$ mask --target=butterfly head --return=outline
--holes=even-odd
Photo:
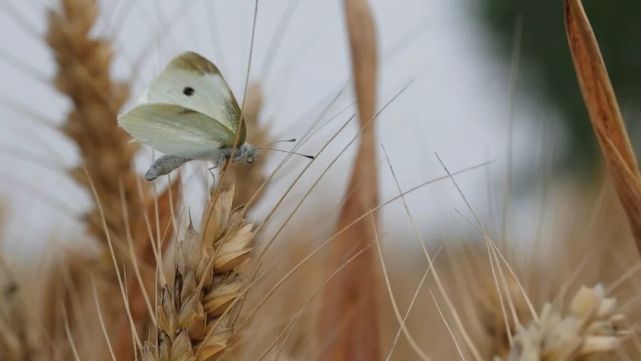
[[[253,163],[256,159],[258,154],[257,155],[257,151],[255,147],[249,144],[245,143],[240,147],[239,152],[237,159],[237,161],[241,161],[243,160],[247,163],[249,164]]]

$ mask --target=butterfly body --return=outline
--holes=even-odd
[[[150,180],[169,172],[190,160],[206,160],[213,161],[216,167],[227,158],[233,161],[253,162],[257,155],[256,149],[245,142],[246,130],[244,121],[241,117],[241,110],[231,90],[216,66],[204,57],[194,52],[186,52],[173,59],[167,66],[153,81],[136,106],[118,118],[120,126],[132,135],[136,141],[140,141],[165,154],[151,166],[145,178]]]

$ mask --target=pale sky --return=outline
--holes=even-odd
[[[412,84],[382,115],[376,125],[380,143],[386,147],[403,189],[445,174],[433,153],[437,151],[452,171],[495,159],[489,170],[476,170],[457,178],[473,206],[490,223],[490,201],[496,214],[502,207],[507,160],[509,118],[512,113],[514,173],[524,168],[541,167],[542,149],[550,151],[553,140],[549,135],[555,110],[523,94],[518,95],[511,112],[510,64],[498,60],[483,27],[475,21],[465,0],[371,0],[377,25],[381,57],[379,103],[380,107],[412,79]],[[8,246],[19,252],[39,247],[52,239],[73,240],[79,228],[74,216],[81,213],[90,199],[57,167],[73,165],[78,160],[75,148],[62,135],[11,109],[9,103],[24,106],[55,124],[61,123],[69,103],[45,84],[55,71],[51,56],[43,42],[16,21],[16,10],[40,33],[45,29],[45,7],[54,0],[30,0],[22,2],[3,2],[0,7],[1,85],[0,182],[0,197],[6,201],[9,213],[4,231]],[[341,1],[298,0],[266,80],[265,59],[286,9],[297,0],[260,0],[251,76],[262,83],[265,93],[264,120],[270,122],[274,138],[300,137],[319,112],[349,77],[350,67]],[[198,51],[218,64],[238,98],[242,97],[249,48],[253,1],[103,0],[101,4],[103,16],[94,33],[115,37],[117,60],[113,70],[116,77],[130,77],[131,61],[145,53],[141,77],[134,82],[133,100],[171,57],[186,49]],[[450,181],[429,186],[408,196],[408,203],[424,231],[433,236],[457,229],[471,232],[471,228],[455,210],[467,211]],[[294,221],[314,223],[315,209],[332,210],[339,201],[354,153],[353,148],[330,170]],[[355,133],[354,125],[319,157],[288,203],[293,204]],[[411,237],[412,231],[399,203],[383,210],[383,230]],[[277,179],[268,198],[255,213],[258,220],[307,160],[293,159],[285,175]],[[538,225],[533,215],[537,202],[526,202],[517,206],[518,213],[509,225],[523,233]],[[313,154],[353,111],[353,106],[317,134],[302,150]],[[398,193],[380,151],[381,200],[386,200]],[[353,101],[350,91],[332,108],[335,115]],[[138,166],[142,172],[150,163],[149,153],[141,156]],[[196,209],[198,191],[187,200]],[[283,157],[275,154],[273,166]],[[62,212],[59,203],[70,210]]]

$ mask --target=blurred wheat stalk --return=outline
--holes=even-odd
[[[324,346],[321,360],[380,360],[379,288],[378,266],[373,248],[367,248],[376,242],[370,219],[365,219],[352,224],[356,219],[374,208],[378,205],[378,186],[376,164],[376,144],[374,119],[376,108],[378,62],[376,31],[373,17],[367,0],[344,0],[344,5],[351,55],[355,91],[357,102],[360,136],[360,143],[347,190],[347,195],[336,226],[338,237],[332,244],[326,268],[330,272],[340,267],[346,260],[362,251],[325,289],[319,317],[318,343]],[[370,218],[376,219],[375,213]]]
[[[567,34],[579,83],[597,139],[621,202],[626,211],[632,232],[635,236],[638,249],[641,254],[641,175],[615,94],[610,80],[595,36],[580,0],[565,0],[565,18]]]
[[[95,274],[101,292],[108,294],[127,292],[126,307],[115,307],[114,303],[106,303],[105,313],[108,326],[122,329],[116,342],[116,353],[126,359],[131,352],[130,326],[137,330],[148,321],[151,305],[147,295],[155,283],[155,262],[161,251],[154,246],[169,243],[165,241],[172,233],[172,213],[180,193],[179,182],[175,182],[163,194],[153,197],[149,188],[134,171],[134,156],[138,148],[117,125],[116,117],[129,95],[128,85],[113,81],[110,74],[113,55],[112,47],[108,40],[95,38],[91,33],[98,16],[98,3],[94,0],[61,0],[58,9],[49,12],[49,25],[46,39],[54,54],[58,68],[55,83],[58,90],[69,97],[73,105],[62,130],[78,145],[82,159],[81,165],[70,172],[74,179],[94,195],[96,206],[85,216],[88,229],[103,243],[104,255],[98,263],[81,263],[81,269],[73,270],[72,275],[83,275],[85,279],[76,279],[62,287],[75,288],[81,293],[87,289],[87,274]],[[120,275],[126,268],[135,274],[123,284]],[[123,316],[128,314],[132,319],[132,324]]]

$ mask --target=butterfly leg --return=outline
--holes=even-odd
[[[213,189],[216,185],[216,176],[213,170],[217,168],[217,165],[215,165],[213,166],[208,168],[208,170],[212,177],[212,182],[213,182],[212,187]]]
[[[210,169],[216,168],[220,168],[220,166],[228,159],[228,155],[224,152],[223,151],[219,152],[213,161],[214,163],[213,167]]]
[[[212,175],[213,183],[214,187],[216,184],[216,179],[213,170],[221,167],[221,164],[223,167],[221,171],[222,172],[226,171],[225,170],[225,166],[227,165],[227,162],[230,158],[230,154],[227,148],[221,148],[220,150],[214,158],[213,161],[213,166],[209,168],[208,169],[211,175]]]

